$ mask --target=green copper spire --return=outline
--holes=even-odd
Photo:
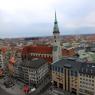
[[[55,23],[57,23],[56,11],[55,12]]]
[[[55,10],[55,17],[54,26],[53,33],[61,33],[59,31],[57,19],[56,12]]]

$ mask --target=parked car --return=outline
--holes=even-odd
[[[36,92],[36,88],[32,88],[31,90],[30,88],[29,94],[34,92],[35,90]]]
[[[37,89],[35,88],[33,88],[29,91],[33,92]]]

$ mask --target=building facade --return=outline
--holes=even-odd
[[[0,54],[0,68],[3,68],[3,56],[4,55]]]
[[[39,46],[35,45],[31,45],[29,46],[25,46],[22,50],[22,59],[28,59],[26,58],[30,59],[37,58],[41,58],[47,60],[49,64],[50,63],[53,62],[52,57],[53,57],[52,54],[52,46],[40,45]]]
[[[43,59],[40,59],[36,58],[32,60],[26,60],[22,61],[22,63],[18,65],[17,69],[18,68],[17,72],[18,70],[18,75],[14,76],[16,77],[20,80],[26,83],[30,86],[32,86],[36,88],[37,88],[41,85],[42,85],[47,82],[50,78],[49,77],[49,68],[47,63],[48,62]]]
[[[87,65],[83,64],[82,64],[79,71],[79,83],[80,81],[79,85],[80,83],[79,88],[79,93],[81,93],[85,95],[95,95],[95,64],[85,64]]]
[[[73,93],[75,93],[77,95],[95,95],[95,64],[93,63],[89,64],[77,61],[76,59],[62,59],[58,61],[53,64],[52,65],[52,79],[54,87],[56,87],[68,92]]]

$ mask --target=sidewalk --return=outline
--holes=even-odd
[[[72,94],[71,94],[68,92],[61,90],[63,89],[56,88],[52,86],[51,87],[50,86],[48,90],[47,88],[47,91],[41,95],[74,95]]]
[[[19,88],[17,84],[16,83],[13,87],[9,88],[6,88],[3,84],[3,79],[0,79],[0,87],[3,89],[7,92],[13,95],[25,95],[23,91]]]

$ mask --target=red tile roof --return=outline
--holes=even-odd
[[[2,48],[1,49],[3,53],[6,53],[7,50],[8,49],[4,47]]]
[[[23,49],[22,53],[25,54],[31,53],[35,53],[48,54],[52,54],[52,51],[53,47],[49,46],[25,46]]]
[[[66,49],[62,49],[62,55],[67,57],[71,57],[75,55],[76,54],[74,50],[75,49],[68,49],[70,50]]]

